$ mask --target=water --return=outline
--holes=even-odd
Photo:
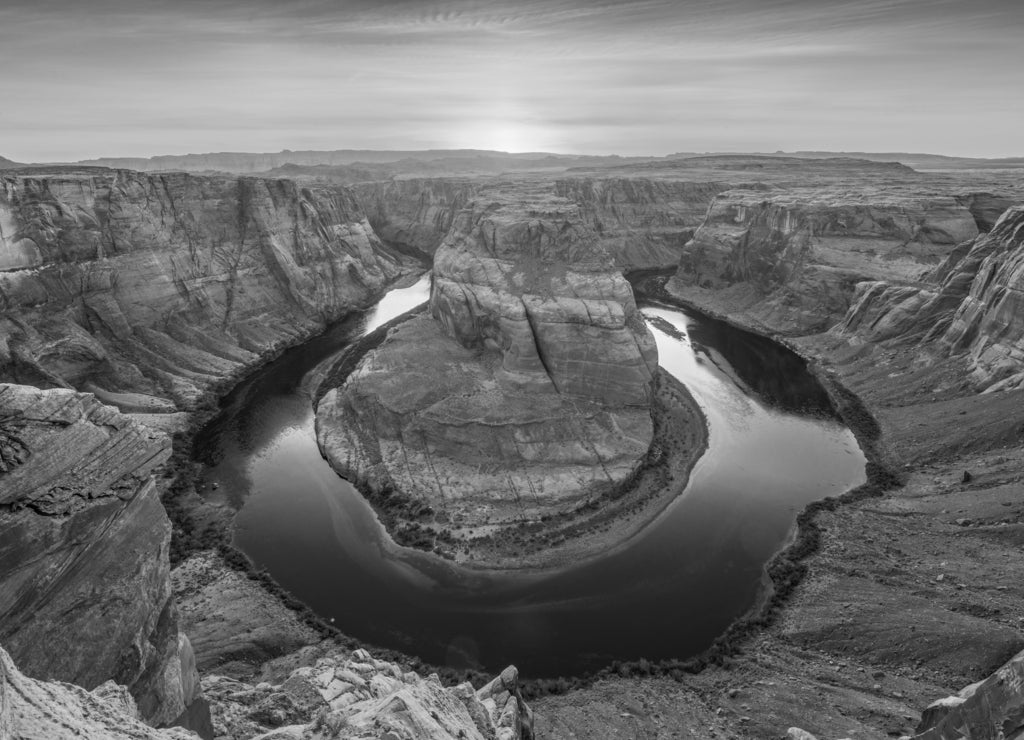
[[[216,495],[238,509],[233,543],[282,585],[350,636],[415,654],[431,662],[496,670],[512,662],[528,677],[580,674],[620,659],[685,658],[702,650],[757,599],[765,562],[783,545],[798,511],[810,501],[842,492],[864,481],[864,459],[851,432],[831,415],[826,395],[797,356],[777,344],[689,311],[641,303],[644,316],[668,321],[676,331],[666,333],[651,321],[663,368],[685,382],[707,416],[710,428],[709,449],[696,465],[686,490],[652,523],[622,546],[574,567],[543,573],[488,574],[463,568],[429,554],[397,547],[380,527],[372,508],[322,460],[316,445],[310,401],[312,370],[346,343],[426,299],[429,284],[425,278],[411,288],[392,291],[375,308],[287,354],[236,389],[202,438],[202,446],[217,463],[207,466],[205,479],[219,483]]]

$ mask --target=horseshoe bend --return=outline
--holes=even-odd
[[[138,1],[7,0],[0,16],[0,740],[1024,740],[1024,152],[1020,151],[1023,3],[813,0],[549,0]]]
[[[317,408],[317,437],[325,456],[343,476],[359,481],[376,501],[389,502],[392,510],[414,512],[426,507],[441,515],[445,538],[462,533],[477,541],[475,550],[529,524],[532,539],[553,540],[565,526],[576,529],[596,511],[607,521],[614,501],[636,503],[630,494],[647,468],[664,463],[661,449],[651,452],[657,425],[663,447],[671,435],[691,465],[703,447],[704,424],[699,409],[679,382],[659,374],[655,341],[640,315],[631,288],[592,229],[583,222],[578,204],[546,193],[495,188],[481,193],[461,210],[435,254],[428,310],[392,329],[380,346],[368,352],[339,387],[326,391]],[[555,552],[548,543],[544,554],[550,558]]]

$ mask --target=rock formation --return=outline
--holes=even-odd
[[[398,740],[531,740],[533,716],[518,690],[518,671],[512,666],[477,691],[468,683],[445,689],[435,675],[426,678],[386,661],[377,660],[364,650],[356,650],[351,654],[331,653],[290,671],[279,683],[264,682],[254,685],[221,676],[211,676],[204,680],[204,688],[211,699],[215,736],[229,740],[247,740],[251,738],[305,739],[352,738],[391,738]]]
[[[686,246],[673,285],[682,293],[691,287],[731,291],[751,305],[757,303],[756,311],[766,325],[787,332],[808,333],[829,328],[844,315],[850,304],[854,284],[867,279],[914,278],[944,259],[959,242],[976,237],[978,230],[971,212],[952,197],[913,198],[860,193],[827,193],[817,189],[777,191],[765,188],[732,190],[719,195],[712,204],[703,223]]]
[[[678,264],[685,244],[691,239],[715,196],[730,187],[726,183],[617,177],[593,178],[575,177],[556,180],[554,194],[578,203],[584,220],[597,234],[604,247],[613,257],[620,268],[626,270],[674,267]]]
[[[533,714],[519,691],[517,670],[511,666],[477,691],[468,682],[452,688],[443,687],[435,674],[426,679],[391,662],[376,660],[363,649],[349,654],[334,652],[289,671],[279,683],[261,682],[257,686],[215,674],[204,679],[204,688],[211,701],[213,720],[210,735],[225,740],[275,739],[282,740],[352,740],[378,738],[393,740],[533,740]],[[141,722],[133,698],[123,687],[110,680],[90,692],[81,687],[61,682],[34,680],[21,673],[9,655],[0,647],[0,738],[31,740],[78,737],[88,740],[197,740],[198,734],[179,728],[157,730]],[[293,658],[305,663],[301,655]]]
[[[288,180],[158,175],[95,169],[63,171],[42,175],[7,175],[0,183],[0,378],[45,387],[72,387],[88,390],[125,410],[162,412],[193,408],[211,390],[268,354],[311,334],[375,294],[398,271],[349,192],[342,188],[303,188]]]
[[[939,351],[968,354],[971,367],[971,382],[979,391],[1024,387],[1024,221],[1024,206],[1016,206],[1006,211],[990,232],[957,247],[924,284],[902,285],[879,281],[866,282],[858,285],[853,304],[843,321],[835,330],[839,334],[854,337],[859,341],[913,343],[932,353]]]
[[[90,692],[81,687],[63,682],[34,680],[21,673],[5,650],[0,646],[0,738],[23,740],[52,740],[56,738],[76,737],[85,740],[198,740],[198,734],[179,728],[157,730],[143,723],[131,694],[113,681],[107,681]]]
[[[110,679],[128,686],[145,719],[155,724],[170,724],[198,697],[198,677],[189,641],[178,632],[178,617],[171,595],[168,554],[171,529],[151,475],[170,455],[169,440],[96,401],[93,397],[62,389],[44,390],[0,383],[0,641],[26,673],[37,678],[74,682],[90,690]]]
[[[1001,740],[1008,738],[1019,737],[1024,728],[1024,653],[1019,653],[985,680],[970,685],[954,695],[935,702],[925,710],[913,740],[960,740],[965,737],[974,740]]]
[[[396,489],[466,522],[507,522],[568,509],[630,477],[646,453],[652,437],[650,406],[657,356],[653,340],[636,308],[631,290],[573,203],[541,193],[493,190],[481,195],[457,215],[450,233],[436,254],[430,308],[433,319],[420,317],[395,328],[379,348],[367,354],[342,386],[327,393],[318,406],[317,429],[322,451],[336,469],[380,493]]]
[[[532,187],[549,190],[552,195],[577,203],[583,222],[593,230],[603,247],[623,270],[671,267],[678,263],[683,246],[693,235],[714,196],[730,186],[723,183],[594,176],[590,177],[562,177],[552,182],[537,178]],[[354,190],[376,233],[386,241],[413,248],[432,255],[447,235],[458,212],[480,191],[494,185],[478,179],[408,179],[356,185]]]
[[[357,197],[377,235],[383,240],[412,248],[428,255],[433,255],[451,228],[455,216],[481,188],[479,184],[471,180],[434,178],[430,179],[405,179],[355,186]]]

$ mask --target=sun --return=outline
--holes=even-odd
[[[512,124],[510,125],[501,125],[492,129],[484,138],[491,143],[488,148],[511,153],[538,151],[536,135],[524,126]]]
[[[524,123],[500,121],[482,121],[463,131],[463,137],[457,146],[512,153],[544,151],[544,141],[548,138],[542,128]]]

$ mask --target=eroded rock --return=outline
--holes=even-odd
[[[179,728],[158,730],[142,722],[132,696],[122,687],[108,681],[90,692],[79,686],[57,681],[34,680],[21,673],[7,652],[0,646],[0,738],[17,738],[21,740],[49,740],[72,737],[88,740],[198,740],[199,736],[190,731]]]
[[[145,719],[157,724],[173,722],[198,695],[197,674],[189,643],[179,634],[177,613],[171,598],[168,555],[171,528],[150,475],[170,454],[170,441],[90,397],[65,389],[44,390],[0,383],[0,424],[6,438],[23,451],[20,462],[0,474],[0,642],[29,676],[77,683],[90,690],[110,679],[129,687]]]
[[[465,523],[505,523],[570,509],[584,500],[623,482],[635,471],[650,444],[653,429],[649,410],[657,358],[653,339],[639,315],[630,288],[592,232],[581,222],[577,205],[545,194],[495,192],[479,197],[459,213],[446,240],[436,253],[430,308],[433,318],[417,318],[394,329],[380,347],[368,353],[342,386],[325,394],[318,407],[317,430],[322,451],[336,469],[380,492],[399,491]]]
[[[807,333],[827,329],[841,318],[849,307],[855,283],[870,279],[915,278],[947,257],[957,244],[977,236],[978,230],[971,212],[952,197],[908,197],[807,190],[736,189],[720,194],[711,205],[706,218],[684,251],[674,283],[683,291],[689,286],[717,290],[745,286],[755,293],[763,323],[786,332]]]
[[[451,689],[443,687],[435,674],[425,678],[389,662],[374,659],[366,650],[357,650],[350,654],[337,652],[317,659],[314,663],[296,669],[279,684],[262,683],[253,685],[219,676],[204,678],[204,688],[211,701],[216,736],[236,740],[247,738],[391,738],[399,740],[525,740],[532,738],[532,712],[523,700],[518,685],[518,673],[513,666],[478,691],[467,682]]]
[[[95,169],[40,176],[8,175],[0,180],[0,293],[0,378],[39,386],[87,389],[128,411],[161,411],[194,408],[210,391],[266,355],[314,333],[349,310],[366,302],[398,272],[349,191],[343,188],[301,187],[287,180],[192,176],[183,173],[155,175]]]

